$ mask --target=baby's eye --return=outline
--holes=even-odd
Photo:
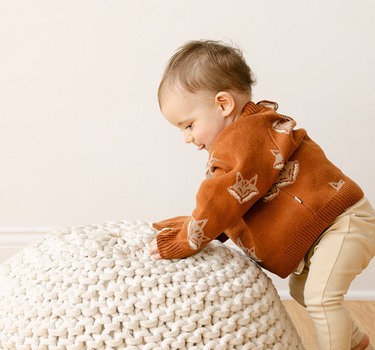
[[[185,129],[191,128],[192,124],[190,124],[186,126]]]

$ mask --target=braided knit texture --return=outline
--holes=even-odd
[[[79,350],[83,349],[144,350],[152,349],[165,350],[179,349],[184,350],[264,349],[283,350],[303,349],[301,341],[271,281],[257,265],[240,252],[218,242],[211,242],[199,252],[187,259],[154,260],[148,255],[149,243],[156,237],[157,231],[146,221],[122,221],[56,230],[23,249],[0,267],[0,348],[23,350]]]

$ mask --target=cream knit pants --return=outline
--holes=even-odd
[[[295,300],[306,308],[313,320],[319,343],[319,350],[349,350],[360,343],[365,334],[354,322],[348,310],[342,303],[345,295],[355,277],[365,269],[375,254],[375,212],[368,200],[364,198],[353,206],[344,211],[324,232],[309,250],[300,266],[289,278],[290,293]]]

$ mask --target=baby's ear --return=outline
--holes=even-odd
[[[223,113],[224,117],[226,117],[230,115],[233,111],[235,107],[235,100],[233,96],[229,92],[225,91],[220,91],[222,92],[217,93],[215,97],[215,104],[216,104],[218,108],[220,108]]]

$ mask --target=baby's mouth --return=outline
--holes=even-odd
[[[198,147],[198,151],[200,151],[205,148],[205,145],[203,144]]]

